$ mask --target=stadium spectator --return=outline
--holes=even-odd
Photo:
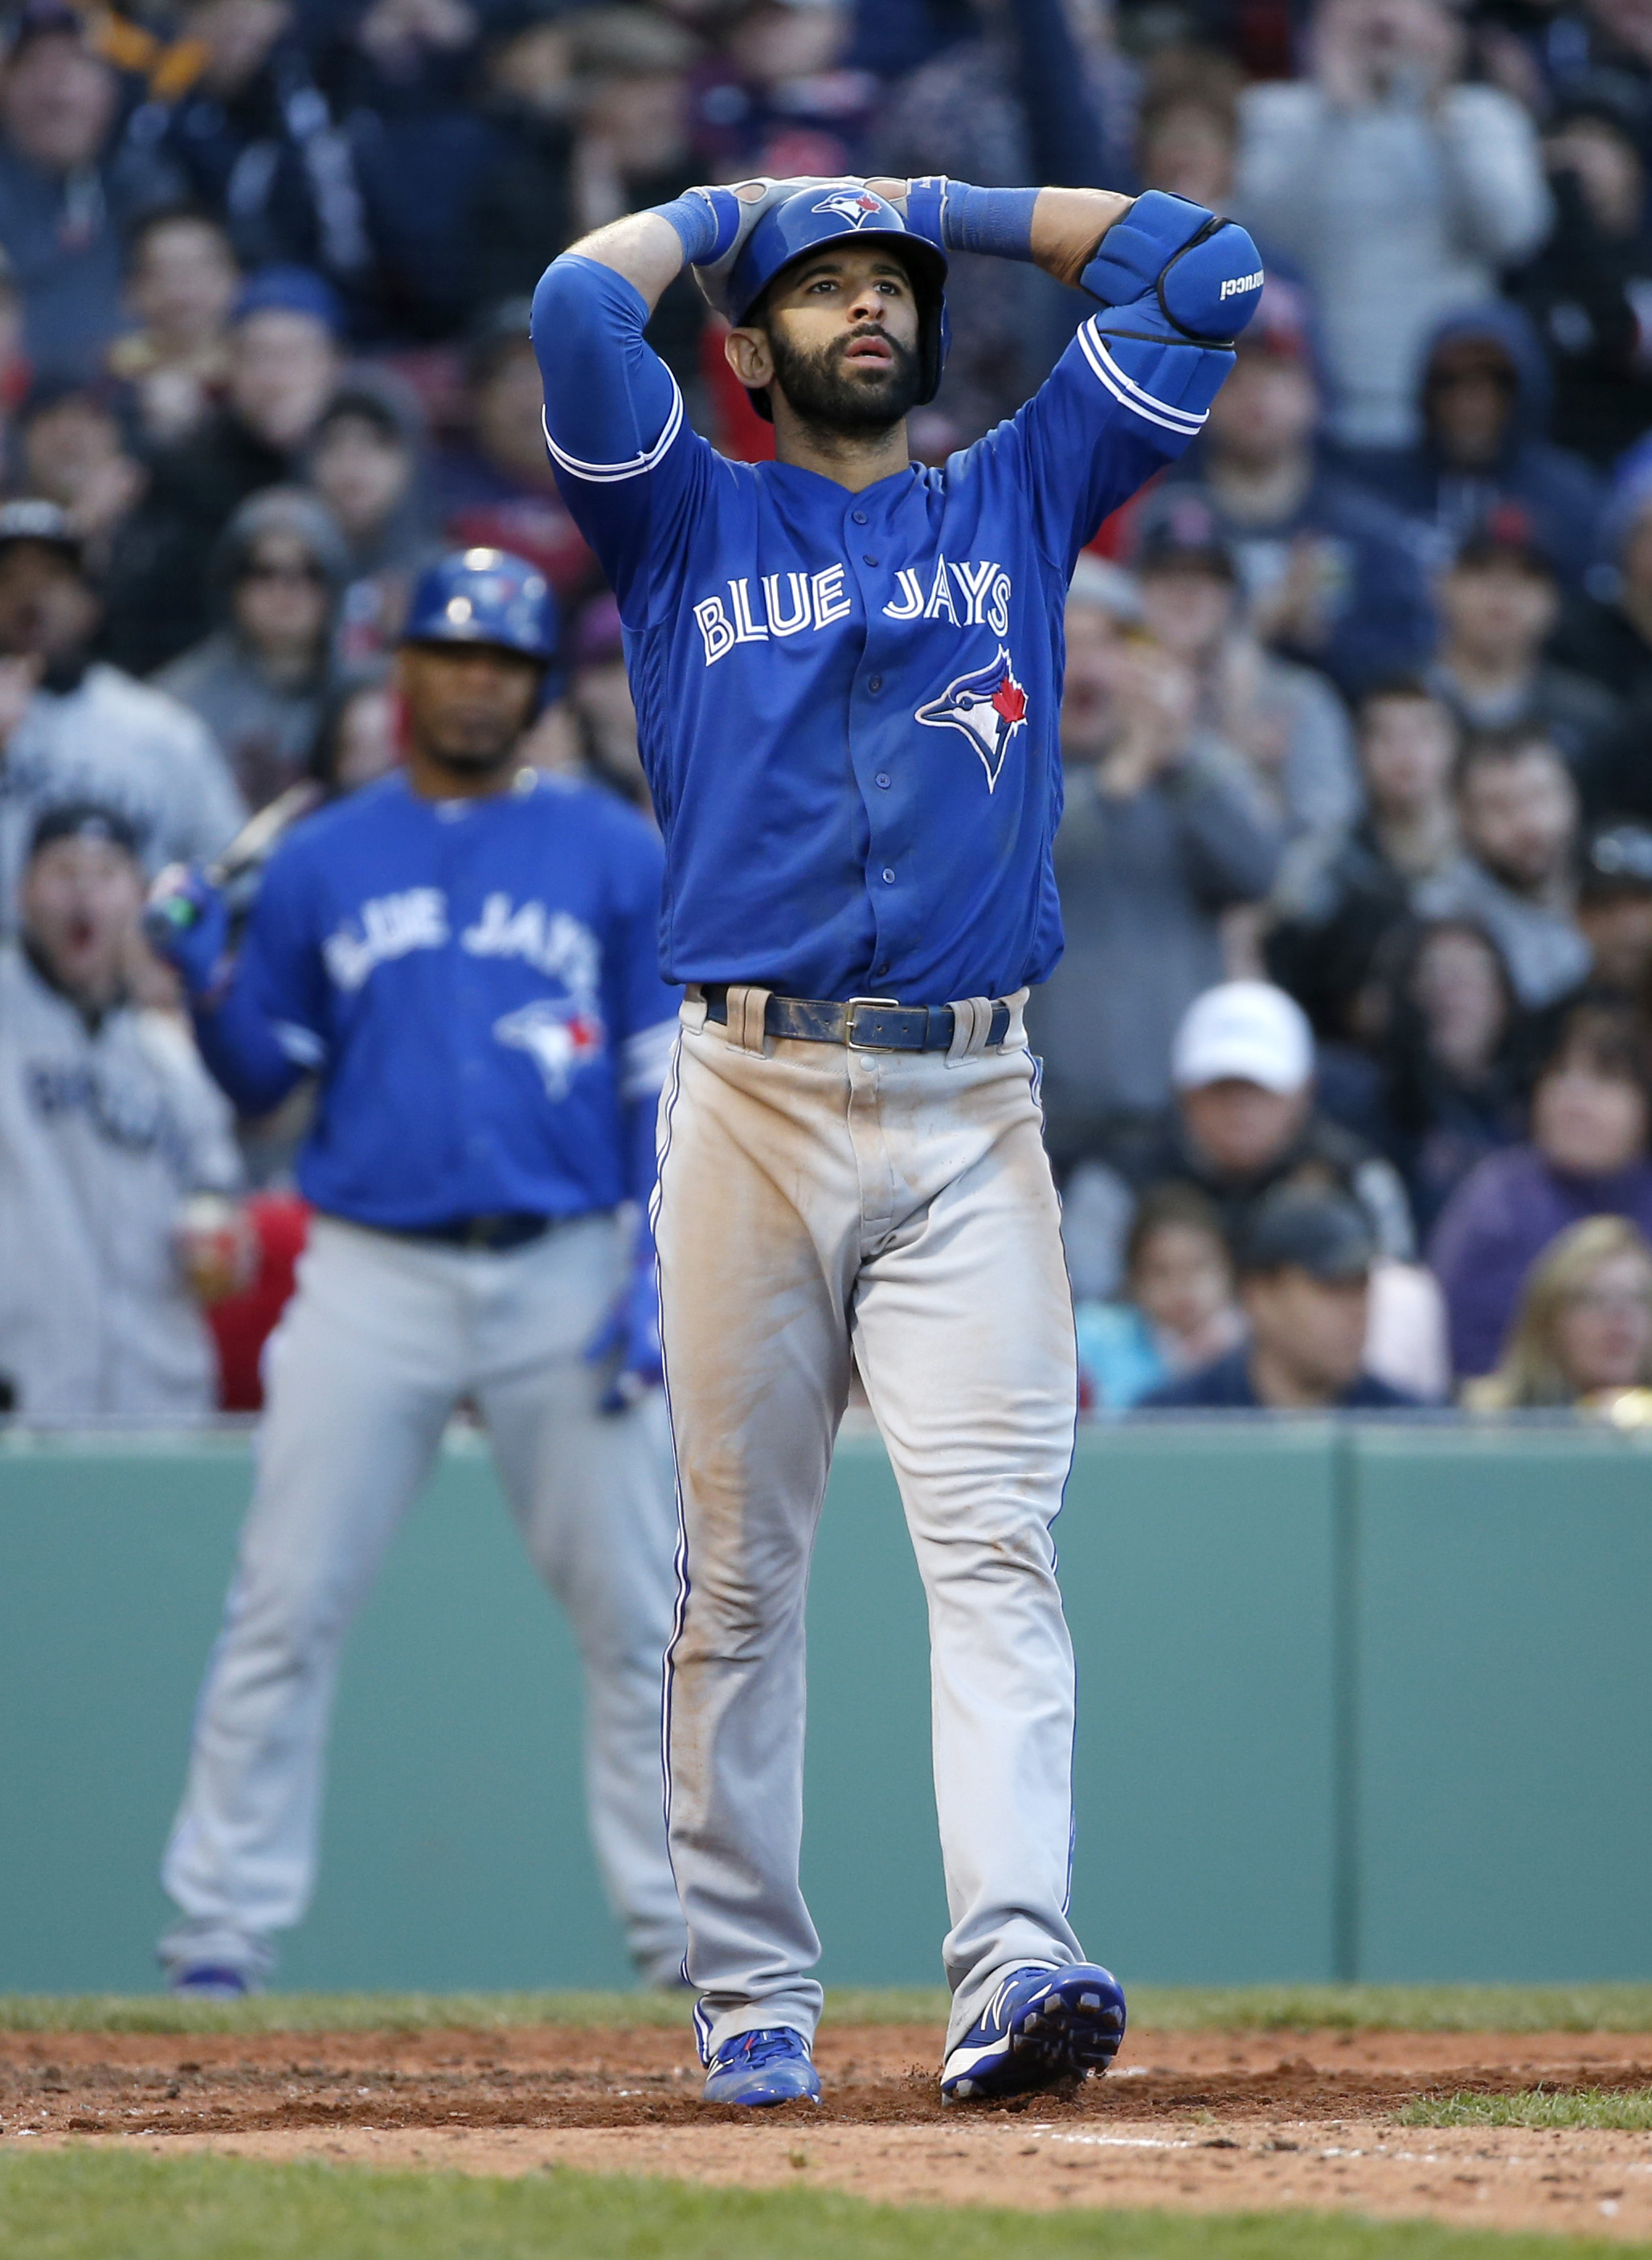
[[[111,155],[111,135],[120,98],[116,74],[96,52],[82,14],[62,0],[30,0],[11,17],[0,78],[0,240],[23,302],[25,350],[36,374],[85,379],[96,374],[121,319],[121,237],[142,209],[168,194],[172,178],[150,154],[134,146]]]
[[[1348,718],[1340,699],[1321,676],[1264,651],[1246,623],[1239,574],[1210,499],[1198,488],[1170,484],[1146,497],[1134,517],[1135,555],[1144,624],[1158,644],[1189,668],[1197,688],[1198,726],[1225,740],[1247,760],[1289,836],[1339,837],[1358,812],[1361,797]]]
[[[449,332],[468,305],[469,206],[491,149],[491,135],[469,97],[484,7],[465,0],[368,0],[358,9],[333,11],[316,73],[347,134],[352,176],[359,190],[368,246],[368,272],[375,290],[374,320],[397,340],[439,337]]]
[[[143,490],[144,475],[128,445],[128,435],[104,384],[88,385],[48,377],[35,385],[18,411],[14,429],[21,487],[24,492],[57,504],[86,547],[89,559],[106,569],[118,542],[124,520]]]
[[[215,855],[245,819],[246,808],[211,737],[198,719],[170,697],[93,656],[101,604],[82,569],[81,544],[58,506],[40,499],[0,504],[0,934],[12,930],[18,881],[31,827],[43,808],[71,800],[92,800],[116,809],[131,829],[151,871],[170,861]]]
[[[1560,590],[1553,567],[1528,537],[1522,517],[1505,511],[1464,541],[1437,582],[1437,595],[1443,631],[1440,650],[1427,677],[1431,687],[1452,706],[1466,733],[1528,727],[1551,739],[1575,769],[1583,767],[1591,750],[1612,728],[1620,709],[1609,691],[1547,657],[1544,647],[1560,617]]]
[[[135,833],[120,812],[82,801],[44,811],[34,825],[20,892],[21,940],[0,945],[0,1370],[11,1378],[23,1417],[48,1423],[112,1417],[192,1421],[216,1404],[215,1355],[186,1270],[190,1249],[179,1237],[190,1195],[233,1191],[240,1171],[227,1110],[177,1021],[133,1007],[129,982],[145,889]]]
[[[1081,1301],[1075,1310],[1082,1394],[1086,1404],[1109,1412],[1126,1409],[1163,1382],[1205,1366],[1237,1345],[1244,1334],[1243,1322],[1235,1300],[1232,1256],[1215,1210],[1202,1194],[1184,1184],[1149,1187],[1138,1204],[1125,1245],[1122,1301]]]
[[[1378,680],[1420,668],[1434,648],[1435,627],[1428,586],[1414,536],[1402,520],[1330,466],[1315,445],[1321,414],[1305,299],[1299,289],[1270,275],[1263,289],[1257,315],[1241,335],[1235,368],[1212,404],[1205,433],[1169,476],[1204,481],[1243,583],[1255,633],[1286,655],[1320,668],[1351,697]]]
[[[331,798],[341,797],[387,774],[401,761],[394,697],[384,672],[376,669],[342,681],[324,704],[311,751],[309,770]]]
[[[1198,47],[1170,47],[1155,57],[1141,94],[1137,115],[1136,168],[1142,187],[1177,195],[1214,211],[1225,211],[1232,207],[1239,139],[1239,99],[1244,76],[1230,57]]]
[[[226,229],[211,213],[193,206],[176,204],[160,207],[139,222],[127,240],[125,299],[137,325],[116,338],[108,351],[106,368],[131,400],[135,422],[150,446],[167,446],[194,430],[221,401],[228,381],[227,321],[240,283],[240,273]]]
[[[1319,1035],[1332,1041],[1362,1034],[1361,1005],[1377,951],[1385,936],[1409,918],[1416,888],[1451,865],[1458,854],[1458,833],[1450,786],[1460,736],[1451,711],[1420,681],[1403,677],[1373,686],[1358,707],[1356,742],[1366,799],[1365,813],[1347,837],[1327,851],[1300,858],[1288,872],[1276,897],[1279,918],[1266,946],[1269,973],[1302,1005]]]
[[[1396,933],[1379,973],[1384,994],[1375,1058],[1362,1055],[1376,1086],[1357,1126],[1382,1147],[1401,1172],[1420,1237],[1427,1237],[1456,1186],[1485,1155],[1517,1142],[1525,1135],[1533,1023],[1520,1009],[1502,955],[1487,930],[1470,919],[1426,921]]]
[[[1620,470],[1612,498],[1599,521],[1598,545],[1605,556],[1590,572],[1584,591],[1571,593],[1550,648],[1555,660],[1626,702],[1652,697],[1652,450],[1635,449]],[[1645,719],[1638,714],[1629,719],[1639,728]]]
[[[1160,1385],[1141,1400],[1147,1409],[1262,1409],[1270,1410],[1392,1409],[1419,1401],[1370,1372],[1366,1363],[1372,1272],[1378,1253],[1368,1219],[1357,1204],[1339,1193],[1284,1187],[1268,1196],[1246,1221],[1237,1248],[1239,1298],[1248,1328],[1248,1340],[1203,1368]]]
[[[881,89],[870,74],[842,65],[855,11],[841,0],[735,0],[726,11],[720,49],[694,74],[692,132],[698,175],[731,181],[762,175],[777,177],[862,174],[869,169],[864,145]]]
[[[1462,852],[1450,865],[1415,890],[1414,907],[1424,918],[1465,917],[1481,922],[1498,941],[1522,1006],[1537,1012],[1553,1005],[1578,984],[1590,970],[1590,953],[1575,919],[1578,797],[1569,768],[1553,742],[1542,731],[1516,728],[1470,740],[1458,763],[1455,797]]]
[[[370,306],[373,297],[373,247],[349,137],[316,79],[301,13],[285,0],[183,0],[172,13],[181,45],[186,43],[194,67],[160,104],[147,104],[133,116],[127,138],[151,140],[184,193],[225,223],[237,261],[247,270],[297,263],[325,274],[339,290]]]
[[[426,489],[425,418],[416,396],[389,372],[368,368],[354,372],[340,384],[318,423],[309,454],[309,479],[342,533],[348,549],[348,584],[344,592],[337,635],[337,655],[347,666],[362,666],[389,651],[399,634],[412,581],[435,552]]]
[[[1652,307],[1652,232],[1647,218],[1647,175],[1641,139],[1645,125],[1644,103],[1626,98],[1621,80],[1603,72],[1564,89],[1545,126],[1543,147],[1555,210],[1555,226],[1537,257],[1511,280],[1511,291],[1542,335],[1555,378],[1555,404],[1548,435],[1605,470],[1652,424],[1652,355],[1648,354],[1648,309]]]
[[[1413,1255],[1414,1235],[1403,1185],[1391,1163],[1316,1106],[1314,1046],[1307,1019],[1288,995],[1267,983],[1246,980],[1219,984],[1192,1003],[1175,1034],[1171,1063],[1174,1103],[1156,1120],[1113,1135],[1111,1167],[1091,1162],[1081,1183],[1069,1180],[1062,1229],[1076,1289],[1081,1295],[1112,1292],[1120,1275],[1122,1249],[1135,1200],[1146,1186],[1175,1182],[1192,1186],[1214,1204],[1230,1242],[1234,1247],[1258,1204],[1278,1185],[1336,1191],[1353,1199],[1364,1212],[1379,1254],[1405,1262]]]
[[[200,717],[221,749],[249,806],[262,806],[304,772],[332,676],[333,626],[348,575],[348,552],[337,524],[323,504],[301,490],[276,487],[256,493],[235,512],[215,549],[208,578],[223,613],[222,624],[203,642],[158,673],[154,683]]]
[[[1578,1223],[1558,1234],[1527,1279],[1513,1327],[1493,1372],[1465,1387],[1462,1397],[1471,1410],[1484,1412],[1562,1406],[1612,1399],[1624,1390],[1652,1387],[1652,1247],[1635,1226],[1620,1218],[1599,1216]]]
[[[212,547],[237,507],[256,490],[297,476],[316,425],[337,384],[339,310],[334,294],[320,276],[303,268],[274,268],[251,275],[236,301],[229,336],[229,371],[225,402],[203,425],[153,458],[148,493],[126,524],[111,581],[107,649],[138,674],[147,674],[197,642],[211,626],[206,567]]]
[[[680,25],[642,6],[619,5],[579,9],[556,20],[506,14],[488,64],[497,152],[480,175],[470,225],[469,305],[481,309],[506,297],[531,294],[547,263],[576,238],[623,214],[667,200],[706,175],[705,161],[690,150],[689,69],[699,51],[697,40]],[[683,275],[666,292],[651,322],[650,337],[685,385],[693,385],[704,305],[691,275]],[[840,172],[841,166],[810,164],[795,169],[813,173]],[[736,166],[728,179],[770,168]]]
[[[1333,434],[1343,446],[1403,448],[1417,439],[1416,383],[1428,329],[1441,314],[1495,296],[1498,269],[1535,251],[1551,218],[1535,133],[1520,105],[1495,87],[1460,82],[1462,37],[1456,12],[1440,0],[1319,0],[1310,30],[1310,78],[1250,86],[1241,100],[1242,137],[1234,212],[1271,251],[1289,261],[1315,292],[1321,317]]]
[[[1125,575],[1096,561],[1082,561],[1069,599],[1062,740],[1068,802],[1054,851],[1067,938],[1063,961],[1028,1007],[1034,1044],[1043,1055],[1047,1136],[1060,1174],[1106,1148],[1118,1117],[1155,1116],[1169,1098],[1171,1039],[1187,1005],[1221,976],[1221,914],[1266,895],[1278,866],[1281,831],[1236,754],[1197,723],[1195,687],[1184,665],[1142,637],[1133,619],[1138,602]],[[1109,1291],[1116,1274],[1110,1270],[1098,1291]]]
[[[1652,976],[1652,831],[1635,824],[1620,824],[1591,835],[1582,857],[1577,905],[1577,921],[1592,955],[1591,989],[1630,1002],[1648,994]]]
[[[1551,561],[1567,589],[1579,588],[1594,555],[1594,531],[1603,498],[1598,477],[1581,458],[1566,454],[1546,437],[1553,390],[1541,347],[1520,310],[1503,303],[1447,316],[1427,342],[1419,394],[1420,438],[1409,447],[1364,447],[1344,457],[1349,470],[1384,501],[1431,530],[1441,562],[1500,512],[1522,519],[1530,540]]]
[[[544,573],[564,604],[592,583],[597,570],[590,553],[562,504],[543,439],[541,381],[528,336],[531,303],[526,298],[499,302],[478,318],[468,338],[465,431],[456,444],[442,451],[433,464],[435,511],[447,538],[459,546],[497,547],[526,557]]]
[[[1463,1181],[1441,1214],[1429,1243],[1428,1258],[1448,1299],[1454,1369],[1461,1378],[1485,1375],[1498,1358],[1532,1262],[1565,1227],[1601,1214],[1628,1218],[1643,1234],[1652,1232],[1652,1162],[1648,1159],[1648,1081],[1642,1040],[1631,1015],[1597,1006],[1581,1006],[1565,1019],[1559,1044],[1535,1085],[1529,1142],[1487,1156]]]

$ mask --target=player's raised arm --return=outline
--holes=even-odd
[[[1050,379],[1016,419],[1047,549],[1067,568],[1105,515],[1134,492],[1162,462],[1181,454],[1203,426],[1211,402],[1234,364],[1234,342],[1258,304],[1263,277],[1255,246],[1244,228],[1188,200],[1155,190],[1131,201],[1093,189],[977,190],[939,175],[912,180],[904,200],[908,225],[943,247],[1026,260],[1099,302],[1100,310],[1085,321]]]

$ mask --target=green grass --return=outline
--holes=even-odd
[[[1446,2127],[1500,2126],[1542,2130],[1586,2128],[1641,2132],[1652,2131],[1652,2089],[1592,2089],[1555,2093],[1541,2087],[1513,2095],[1458,2093],[1447,2098],[1419,2099],[1394,2114],[1400,2123],[1415,2126]]]
[[[276,1994],[238,2003],[191,2003],[162,1995],[0,1996],[0,2030],[224,2033],[327,2030],[413,2031],[459,2027],[494,2030],[543,2022],[589,2027],[681,2026],[687,2022],[687,2003],[682,1997],[636,1992]],[[1565,1986],[1286,1986],[1222,1989],[1128,1987],[1134,2030],[1368,2028],[1423,2031],[1652,2031],[1652,1985]],[[829,1990],[827,2018],[840,2023],[944,2023],[948,1998],[939,1987]]]
[[[515,2181],[298,2164],[278,2166],[201,2156],[175,2159],[73,2149],[27,2157],[0,2154],[0,2246],[11,2260],[1000,2260],[1009,2251],[1019,2260],[1645,2260],[1652,2247],[1458,2230],[1425,2223],[1377,2223],[1337,2214],[1202,2216],[1093,2212],[1057,2214],[877,2206],[832,2192],[712,2191],[666,2183],[551,2171]]]

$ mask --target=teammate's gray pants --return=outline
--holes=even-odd
[[[934,1777],[951,1923],[943,1950],[956,2037],[969,2027],[1007,1968],[1081,1958],[1067,1915],[1074,1680],[1049,1534],[1070,1463],[1077,1392],[1073,1325],[1054,1192],[1019,1012],[1004,1050],[971,1056],[875,1053],[787,1040],[747,1050],[690,1001],[662,1104],[657,1222],[669,1385],[683,1521],[683,1575],[667,1687],[669,1833],[707,2052],[740,2031],[778,2024],[813,2032],[822,1995],[808,1976],[819,1946],[798,1885],[805,1718],[804,1617],[809,1558],[855,1353],[898,1477],[930,1611]],[[760,1002],[748,1020],[736,991],[730,1019],[761,1029]]]
[[[569,1613],[584,1665],[587,1797],[597,1858],[638,1969],[654,1982],[670,1982],[683,1954],[683,1923],[665,1846],[660,1732],[662,1657],[670,1627],[675,1541],[668,1453],[648,1405],[613,1416],[597,1409],[603,1379],[582,1355],[622,1280],[625,1258],[614,1220],[595,1216],[566,1226],[525,1248],[499,1254],[432,1246],[318,1217],[300,1268],[298,1290],[269,1346],[268,1407],[258,1435],[256,1485],[225,1620],[199,1700],[185,1798],[163,1861],[162,1883],[186,1918],[161,1941],[162,1963],[225,1963],[261,1977],[273,1962],[268,1935],[298,1920],[313,1890],[327,1722],[342,1641],[400,1520],[427,1477],[456,1400],[472,1395],[484,1417],[503,1487],[537,1570]]]

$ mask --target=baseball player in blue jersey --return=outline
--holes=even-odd
[[[665,856],[664,972],[688,990],[662,1112],[655,1225],[681,1511],[679,1601],[667,1684],[669,1825],[711,2100],[757,2104],[816,2097],[817,1938],[798,1888],[807,1562],[854,1356],[890,1449],[929,1602],[935,1784],[951,1920],[943,1954],[954,2002],[940,2084],[950,2097],[995,2097],[1106,2065],[1125,2025],[1119,1985],[1083,1955],[1068,1918],[1075,1677],[1050,1538],[1070,1459],[1076,1397],[1073,1321],[1022,1003],[1062,949],[1050,850],[1059,816],[1062,601],[1075,558],[1103,518],[1197,434],[1262,279],[1244,231],[1170,195],[977,189],[931,181],[766,182],[697,190],[588,236],[546,272],[534,304],[548,443],[565,499],[613,582]],[[946,349],[945,254],[955,247],[1032,260],[1100,303],[1021,413],[936,470],[910,461],[905,417],[935,392]],[[726,355],[776,433],[774,464],[728,463],[686,426],[678,390],[642,336],[651,305],[687,261],[732,325]]]
[[[537,1568],[570,1614],[585,1668],[588,1808],[598,1861],[640,1975],[659,1985],[679,1980],[683,1928],[664,1840],[660,1736],[661,1660],[670,1631],[675,1536],[666,1441],[641,1391],[659,1362],[652,1244],[627,1252],[618,1212],[652,1191],[654,1117],[679,1001],[657,972],[661,855],[648,826],[610,796],[523,768],[518,750],[554,656],[554,606],[541,576],[506,553],[473,549],[438,561],[416,589],[398,662],[407,766],[295,829],[269,862],[240,951],[228,955],[224,899],[197,874],[165,874],[157,890],[208,1066],[244,1112],[267,1112],[308,1071],[319,1076],[318,1108],[298,1178],[316,1212],[296,1295],[270,1343],[254,1498],[197,1716],[188,1784],[162,1868],[182,1916],[160,1947],[175,1988],[233,1993],[258,1985],[273,1966],[272,1935],[298,1920],[312,1890],[326,1721],[344,1634],[461,1399],[480,1409],[507,1498]]]

